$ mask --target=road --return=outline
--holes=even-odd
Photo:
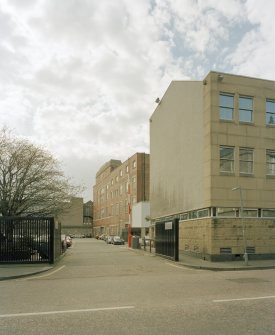
[[[0,335],[51,335],[87,335],[116,334],[178,335],[230,335],[245,335],[249,334],[268,335],[275,334],[275,269],[215,272],[206,270],[190,269],[173,262],[139,251],[128,250],[126,246],[108,245],[104,242],[93,239],[75,239],[72,247],[54,269],[43,274],[27,278],[0,282]]]

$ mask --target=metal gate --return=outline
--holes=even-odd
[[[0,263],[9,263],[13,262],[22,263],[38,263],[42,262],[53,263],[55,258],[55,244],[56,240],[55,235],[55,231],[54,218],[34,218],[18,217],[14,218],[10,217],[0,217]],[[60,244],[60,236],[59,238],[59,246]]]
[[[177,219],[167,221],[159,222],[155,223],[155,242],[156,254],[169,258],[175,261],[179,261],[179,220]]]

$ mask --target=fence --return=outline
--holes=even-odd
[[[60,224],[55,223],[53,218],[39,218],[17,217],[14,218],[10,217],[0,217],[0,263],[42,263],[40,262],[53,263],[59,257],[62,251],[61,248],[61,229]]]
[[[156,254],[169,258],[175,261],[179,260],[179,219],[174,219],[170,221],[158,222],[155,225],[155,246]]]

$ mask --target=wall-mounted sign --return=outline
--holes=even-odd
[[[165,230],[172,230],[173,228],[173,222],[171,221],[167,222],[165,222]]]

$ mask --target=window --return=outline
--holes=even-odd
[[[256,209],[243,209],[242,212],[242,216],[245,217],[258,217],[258,210]]]
[[[123,173],[121,169],[120,171],[120,177],[124,176],[123,175]]]
[[[232,147],[220,146],[220,171],[222,172],[226,172],[233,173],[234,171],[234,148]]]
[[[220,119],[223,120],[233,120],[234,104],[234,97],[233,95],[225,94],[220,94],[219,99],[219,103]]]
[[[188,218],[188,213],[185,213],[180,215],[180,220],[187,220]]]
[[[240,173],[247,174],[252,174],[253,172],[253,149],[245,148],[240,148],[239,151],[239,159],[240,169]]]
[[[135,168],[136,168],[136,161],[134,160],[132,164],[132,167]]]
[[[263,209],[262,212],[262,217],[275,217],[275,209]]]
[[[239,120],[242,122],[252,122],[253,120],[253,98],[251,97],[244,97],[240,96],[239,99]]]
[[[266,100],[266,124],[270,125],[274,125],[275,123],[275,100]]]
[[[217,208],[217,216],[222,217],[236,217],[236,209],[234,208],[227,208],[221,207],[223,208]]]
[[[269,150],[267,150],[266,153],[266,174],[269,175],[275,176],[275,151]]]
[[[192,211],[188,213],[189,215],[189,219],[194,219],[198,217],[198,215],[197,211]]]
[[[130,172],[129,171],[129,166],[127,164],[126,169],[126,173]]]
[[[198,210],[198,217],[200,218],[204,217],[208,217],[209,215],[209,209],[201,209],[203,210]]]

